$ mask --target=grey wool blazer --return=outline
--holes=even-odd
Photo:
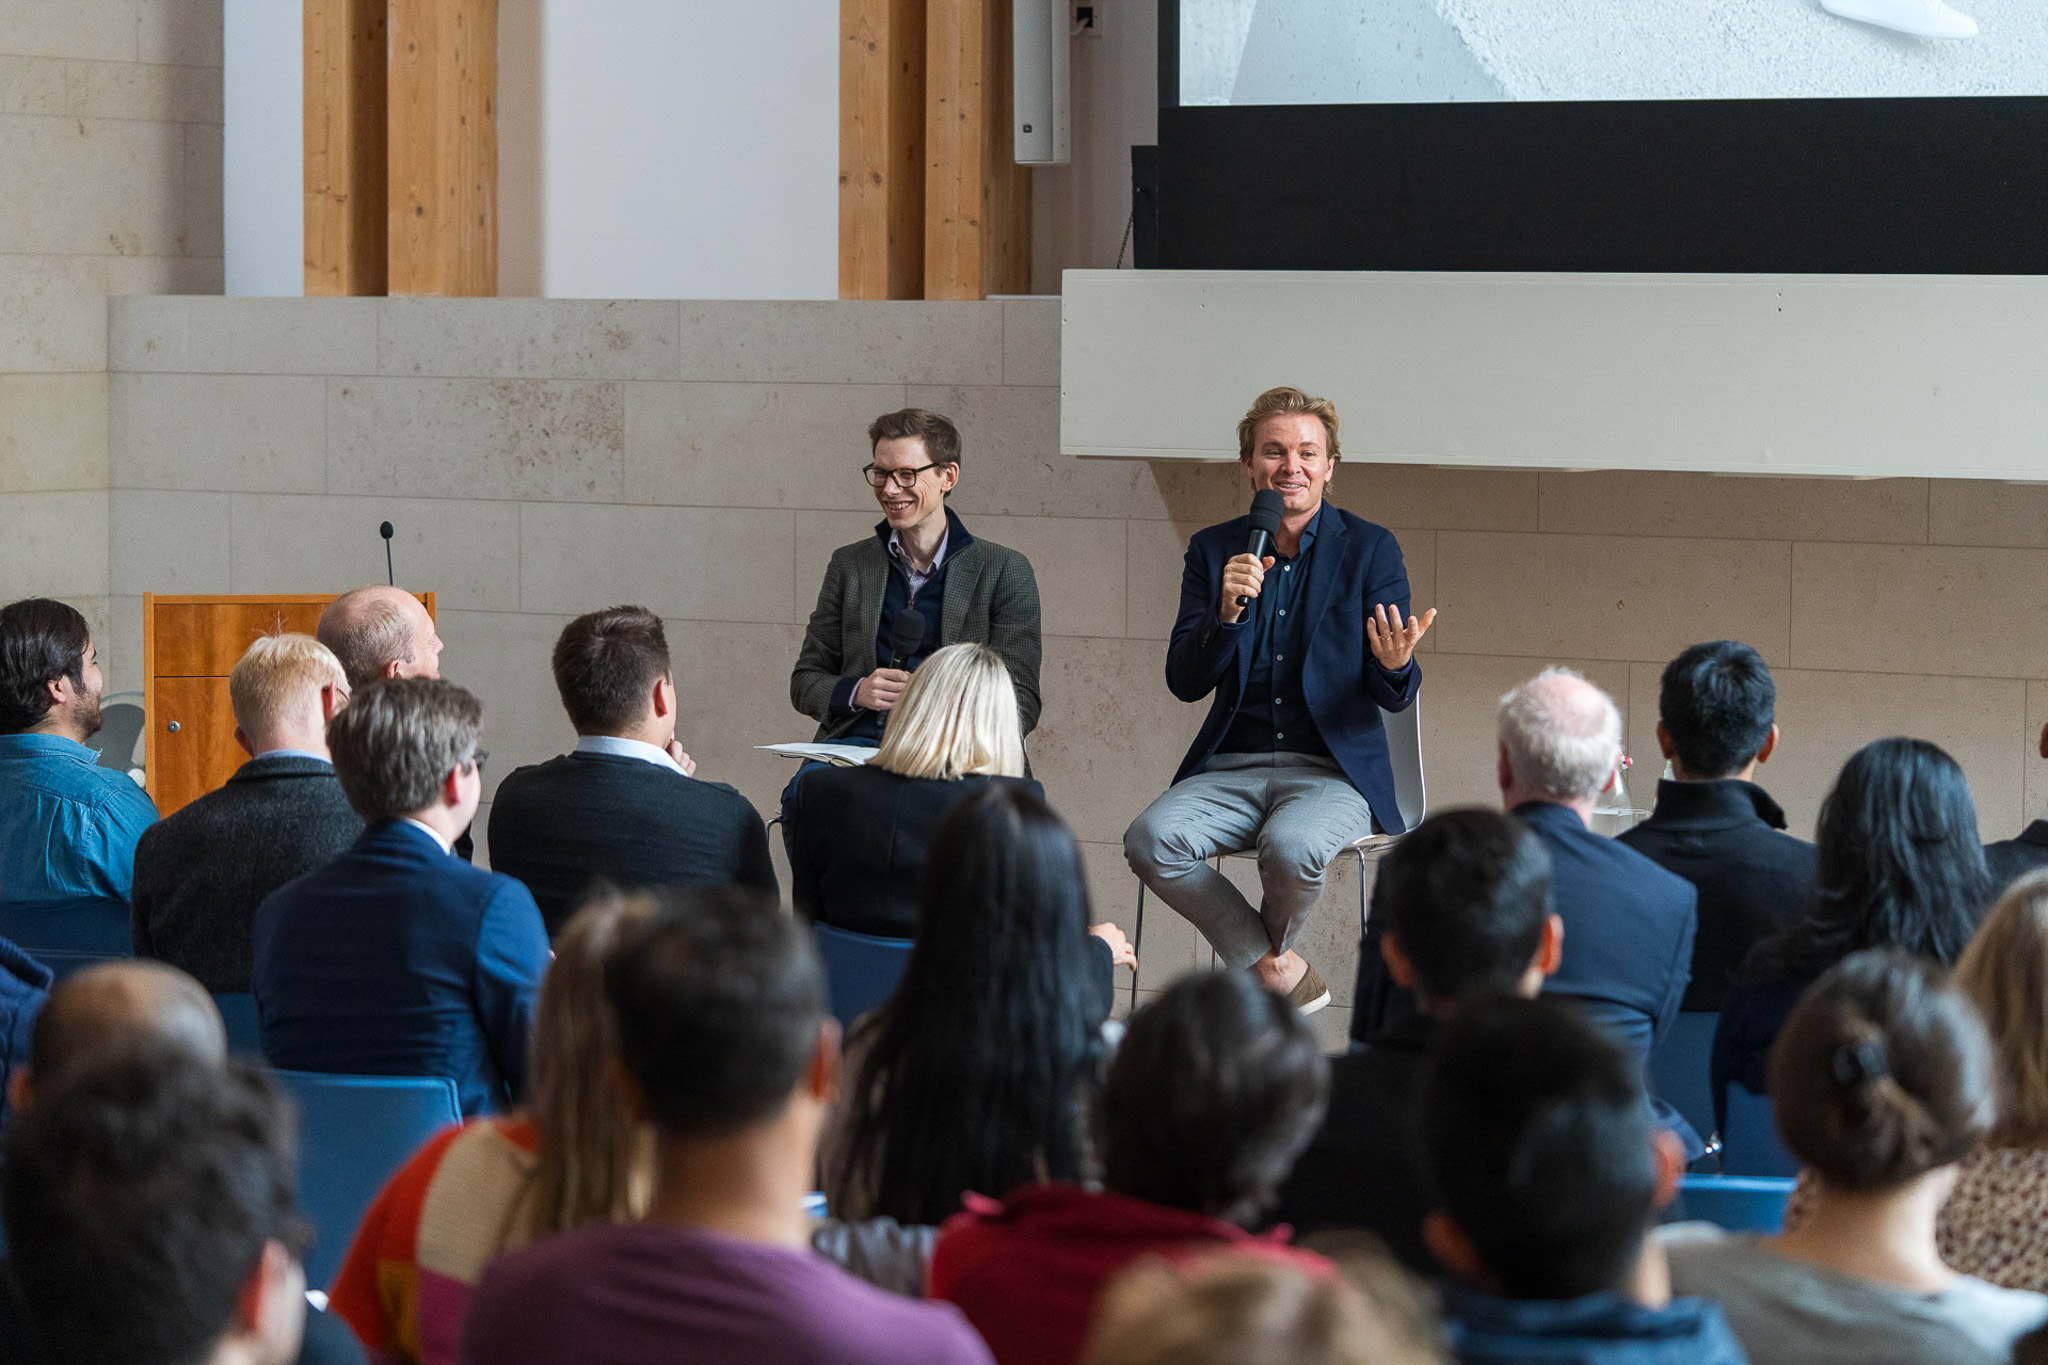
[[[1023,732],[1029,734],[1040,714],[1039,675],[1042,657],[1039,596],[1032,566],[1024,554],[977,537],[948,559],[941,608],[940,645],[968,642],[987,644],[1004,659],[1016,688]],[[830,740],[851,722],[831,723],[829,712],[833,690],[841,677],[864,676],[877,668],[876,645],[890,564],[884,521],[876,533],[833,552],[791,679],[791,701],[797,710],[820,721],[815,740]]]
[[[349,805],[329,764],[310,757],[272,753],[244,763],[223,787],[204,795],[146,830],[135,851],[131,925],[135,954],[165,961],[190,973],[212,992],[245,992],[251,989],[254,911],[267,895],[300,875],[324,866],[352,846],[364,824]]]

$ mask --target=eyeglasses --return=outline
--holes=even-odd
[[[909,490],[914,487],[919,476],[924,472],[942,467],[949,462],[934,462],[917,468],[885,470],[872,463],[863,467],[862,474],[870,486],[879,489],[892,479],[899,489]]]

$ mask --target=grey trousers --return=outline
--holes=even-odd
[[[1227,966],[1246,968],[1269,952],[1282,953],[1292,946],[1320,895],[1331,860],[1348,845],[1372,832],[1371,809],[1333,759],[1281,753],[1215,755],[1205,772],[1188,777],[1163,793],[1129,826],[1124,841],[1127,861],[1148,889],[1197,927]],[[1207,860],[1221,854],[1257,851],[1263,903],[1258,910]]]

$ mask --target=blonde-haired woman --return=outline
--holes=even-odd
[[[367,1212],[331,1292],[330,1309],[348,1322],[374,1361],[454,1365],[467,1298],[490,1263],[509,1249],[595,1221],[627,1222],[644,1214],[652,1184],[652,1138],[629,1118],[611,1082],[617,1032],[602,991],[605,961],[626,931],[654,913],[653,901],[645,896],[604,894],[582,908],[558,937],[538,1006],[531,1073],[533,1104],[521,1113],[450,1128],[431,1140],[393,1176]]]
[[[1962,1162],[1957,1184],[1938,1217],[1937,1236],[1942,1259],[1953,1268],[2007,1288],[2048,1292],[2048,871],[2037,871],[2016,882],[1995,904],[1955,967],[1953,984],[1976,1005],[1994,1042],[1999,1088],[1998,1120],[1987,1142]]]
[[[807,771],[785,796],[782,819],[795,908],[815,922],[877,937],[911,938],[916,934],[920,883],[933,830],[962,800],[991,783],[1009,783],[1043,797],[1040,784],[1025,778],[1021,724],[1014,685],[1000,656],[987,646],[963,642],[936,651],[917,670],[889,717],[879,750],[865,766],[821,767]]]

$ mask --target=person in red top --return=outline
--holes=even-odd
[[[931,1263],[930,1296],[956,1303],[987,1343],[998,1365],[1073,1365],[1080,1355],[1097,1297],[1118,1272],[1148,1253],[1176,1261],[1232,1247],[1269,1255],[1325,1276],[1332,1272],[1325,1258],[1286,1245],[1290,1230],[1283,1226],[1261,1235],[1247,1231],[1275,1201],[1277,1189],[1320,1125],[1327,1091],[1327,1068],[1307,1023],[1282,997],[1262,989],[1247,973],[1229,972],[1187,976],[1134,1017],[1104,1084],[1095,1118],[1105,1186],[1100,1192],[1061,1182],[1022,1186],[1001,1202],[969,1194],[966,1210],[945,1223]]]

